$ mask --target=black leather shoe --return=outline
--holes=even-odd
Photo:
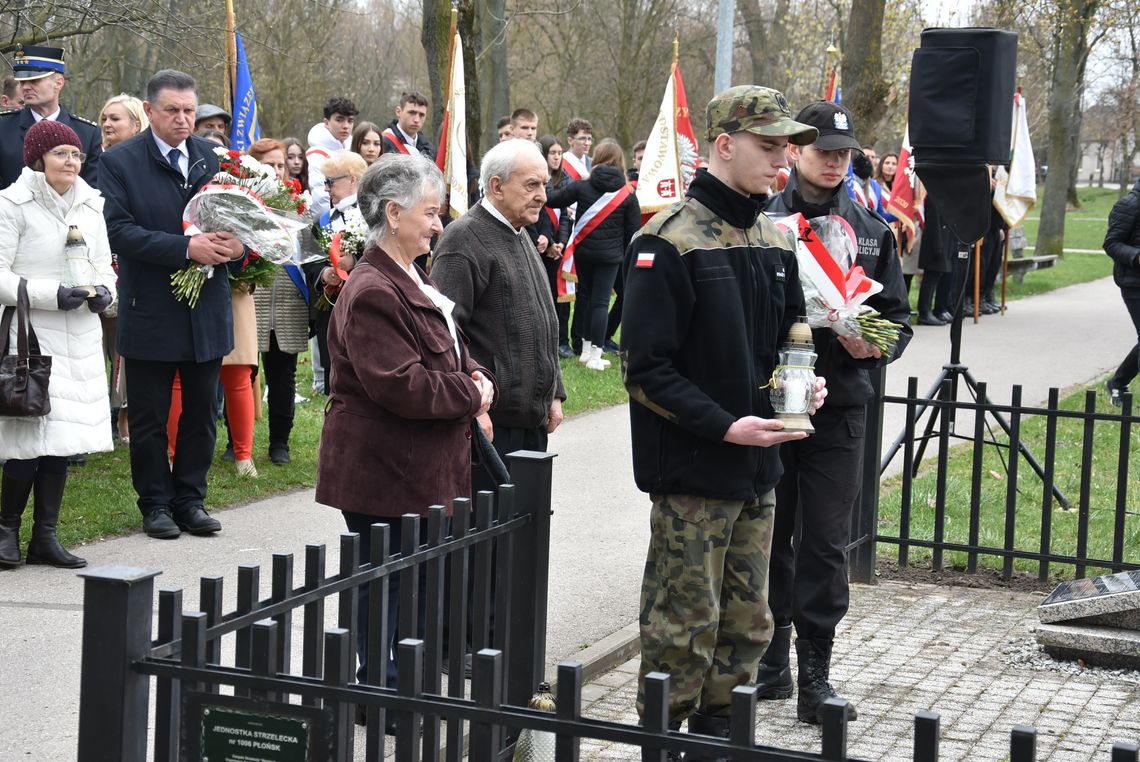
[[[792,624],[775,628],[772,640],[759,664],[755,681],[757,698],[761,700],[781,700],[790,698],[794,691],[794,684],[789,665]]]
[[[209,516],[203,507],[195,505],[175,511],[174,520],[180,529],[195,535],[206,535],[221,531],[221,525],[219,521]]]
[[[941,311],[943,312],[935,313],[935,315],[938,319],[942,320],[944,324],[948,324],[953,322],[954,317],[952,313],[948,311]]]
[[[228,443],[220,459],[224,462],[231,463],[235,462],[235,456],[233,448],[232,443]]]
[[[158,508],[143,516],[143,527],[146,534],[152,538],[161,539],[173,539],[178,537],[181,532],[178,526],[173,519],[170,510],[166,508]]]
[[[558,348],[558,353],[560,358],[566,359],[575,357],[575,354],[571,347],[567,344],[560,344]]]
[[[613,340],[607,339],[604,343],[603,349],[604,353],[613,354],[619,354],[619,346]]]
[[[981,311],[983,315],[989,315],[996,314],[1001,312],[1001,307],[996,302],[990,301],[983,301],[981,304]]]
[[[287,465],[291,463],[289,448],[284,445],[277,445],[269,447],[269,457],[271,462],[278,465]]]
[[[921,313],[918,319],[918,325],[925,326],[943,326],[948,324],[932,313]]]

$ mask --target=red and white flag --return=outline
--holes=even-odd
[[[466,212],[468,207],[467,159],[465,108],[465,80],[461,41],[458,31],[452,35],[450,53],[450,75],[436,163],[443,174],[446,183],[450,217],[454,219]]]
[[[907,127],[899,154],[896,173],[890,191],[890,197],[885,206],[886,211],[895,216],[913,235],[915,226],[915,200],[917,189],[918,179],[914,166],[914,158],[909,140],[909,127]]]
[[[687,100],[679,67],[674,60],[658,115],[647,141],[638,180],[636,194],[643,214],[652,214],[671,205],[683,197],[700,164],[697,140],[692,128]]]

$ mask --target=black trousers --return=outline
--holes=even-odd
[[[268,422],[270,447],[277,445],[287,446],[294,422],[295,406],[297,354],[282,351],[279,347],[275,331],[269,331],[269,350],[261,354],[268,393]]]
[[[616,294],[615,300],[609,311],[606,330],[606,341],[612,340],[620,326],[624,301],[624,276],[622,268],[619,266],[617,276],[614,282],[613,289]]]
[[[400,553],[403,522],[403,517],[379,517],[346,511],[342,512],[348,531],[360,534],[360,557],[362,562],[367,562],[371,553],[371,525],[378,523],[389,524],[389,555]],[[400,605],[400,573],[389,576],[388,625],[384,638],[389,656],[383,685],[395,689],[397,682],[396,645],[398,641]],[[367,683],[368,625],[369,600],[368,585],[358,587],[357,646],[358,660],[357,683]],[[422,639],[425,631],[425,611],[427,596],[427,576],[421,568],[419,576],[419,589],[416,628],[417,637]],[[417,542],[423,542],[426,529],[426,519],[421,521],[421,531]]]
[[[582,310],[582,327],[581,338],[601,347],[606,337],[609,300],[620,265],[616,263],[609,264],[582,260],[577,263],[577,271],[579,278],[579,285],[583,287],[583,292],[576,301],[576,311]]]
[[[1140,288],[1121,288],[1122,297],[1130,315],[1137,333],[1137,344],[1133,346],[1110,380],[1113,386],[1122,389],[1128,385],[1140,372]]]
[[[222,358],[200,363],[189,361],[155,361],[124,358],[127,375],[128,421],[131,433],[130,444],[131,473],[140,511],[145,515],[159,508],[168,508],[176,512],[187,507],[203,505],[207,494],[207,474],[212,460],[216,437],[216,397]],[[167,418],[169,413],[173,380],[176,372],[180,375],[182,406],[173,465],[168,460]]]
[[[315,320],[315,336],[317,341],[324,381],[323,393],[328,395],[331,382],[330,361],[328,350],[327,337],[329,325],[331,318],[331,309],[327,310],[317,310]]]
[[[832,639],[839,622],[848,610],[849,596],[845,548],[849,540],[852,509],[859,494],[865,423],[865,407],[825,407],[811,418],[816,431],[806,439],[780,444],[780,453],[784,474],[776,488],[776,508],[769,576],[769,604],[777,627],[795,624],[797,637],[808,639]],[[797,523],[801,529],[795,539]]]

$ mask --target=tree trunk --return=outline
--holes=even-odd
[[[885,0],[853,0],[851,8],[842,65],[843,102],[853,112],[855,131],[863,144],[872,144],[876,139],[880,123],[886,113],[889,85],[882,77],[882,40]]]
[[[486,115],[485,127],[481,132],[483,142],[490,146],[497,141],[496,125],[498,118],[509,115],[512,111],[509,88],[508,55],[506,5],[505,0],[485,0],[484,7],[486,13],[482,17],[480,26],[485,32],[485,43],[482,47],[488,51],[487,59],[488,63],[485,79],[488,88],[487,97],[489,110]]]
[[[480,155],[480,141],[483,122],[481,114],[480,86],[479,71],[476,60],[478,48],[479,31],[475,3],[470,0],[464,0],[459,4],[458,29],[461,36],[465,79],[465,104],[468,147],[468,159],[478,165]]]
[[[739,0],[738,8],[747,36],[753,83],[773,88],[784,92],[787,86],[786,68],[781,57],[772,55],[770,40],[784,40],[786,36],[786,24],[789,17],[790,0],[776,0],[770,20],[767,18],[760,0]]]
[[[450,28],[450,3],[446,0],[423,0],[421,42],[426,56],[430,91],[429,119],[424,128],[428,135],[437,135],[441,126],[444,103],[444,82],[447,72],[449,45],[448,35]]]
[[[1079,156],[1080,104],[1085,66],[1088,50],[1088,31],[1100,0],[1064,0],[1059,8],[1062,20],[1058,28],[1054,49],[1053,72],[1048,105],[1048,174],[1045,184],[1036,249],[1037,255],[1059,255],[1063,254],[1066,204],[1070,201],[1070,190],[1075,197],[1075,175]]]

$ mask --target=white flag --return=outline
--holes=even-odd
[[[1011,169],[1008,173],[1003,166],[995,170],[995,187],[993,204],[1009,226],[1014,227],[1020,225],[1029,211],[1036,204],[1036,181],[1035,162],[1030,137],[1024,98],[1020,92],[1014,95]]]
[[[444,135],[437,162],[444,175],[448,188],[448,197],[451,218],[457,218],[468,210],[467,155],[465,112],[465,86],[464,67],[460,35],[456,32],[452,41],[451,58],[451,80],[448,84]]]

